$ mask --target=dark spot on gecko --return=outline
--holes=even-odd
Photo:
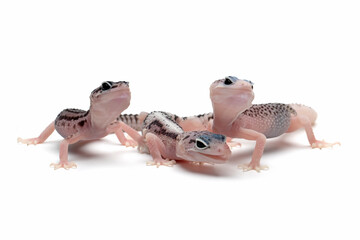
[[[159,120],[155,120],[149,124],[147,128],[150,129],[151,129],[152,125],[158,126],[160,128],[164,127],[163,126],[163,125]]]
[[[78,114],[76,113],[84,113],[85,111],[84,110],[71,108],[72,109],[66,109],[67,112]]]
[[[173,139],[176,139],[178,135],[178,134],[170,132],[168,132],[164,129],[159,129],[161,130],[154,130],[155,133],[169,137]]]
[[[80,121],[78,124],[80,127],[83,127],[87,121],[85,120]]]
[[[182,139],[184,140],[190,137],[190,135],[187,135],[187,136]]]
[[[56,120],[58,121],[61,120],[72,121],[77,120],[81,118],[86,117],[89,113],[89,111],[77,110],[80,111],[76,113],[72,112],[74,110],[65,109],[67,110],[64,110],[58,115]],[[70,112],[70,115],[73,115],[73,116],[69,116],[69,114]],[[75,115],[73,114],[77,114]]]
[[[176,115],[174,115],[164,112],[162,112],[165,117],[170,121],[176,124],[177,124],[175,119],[176,117]]]

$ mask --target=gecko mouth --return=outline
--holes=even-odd
[[[131,95],[131,94],[128,88],[124,89],[125,88],[121,88],[119,89],[114,89],[111,93],[107,94],[110,96],[108,98],[113,100],[129,98]]]
[[[228,160],[229,156],[228,154],[215,155],[202,153],[197,153],[200,154],[202,156],[202,160],[201,160],[202,162],[217,163],[219,164],[224,163]]]
[[[253,92],[253,91],[251,87],[243,87],[239,88],[222,88],[222,90],[230,93],[233,95],[250,94],[254,93]]]

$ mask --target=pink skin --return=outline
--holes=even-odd
[[[66,109],[59,114],[56,120],[51,123],[37,138],[23,139],[19,137],[17,141],[28,145],[32,144],[36,145],[44,142],[54,131],[56,129],[64,138],[60,145],[59,163],[54,163],[50,165],[55,169],[62,168],[67,169],[76,168],[76,164],[68,161],[68,146],[82,140],[90,140],[102,138],[111,133],[115,133],[122,144],[128,146],[133,146],[134,142],[126,139],[119,124],[115,122],[116,118],[128,107],[130,103],[131,95],[128,83],[124,82],[105,82],[98,88],[93,91],[90,97],[91,103],[89,111],[87,112],[81,110],[71,109]],[[107,88],[103,88],[104,84]]]
[[[312,125],[314,125],[317,115],[315,111],[304,106],[296,104],[291,104],[291,108],[292,107],[296,110],[297,114],[297,116],[293,116],[291,119],[291,124],[287,132],[292,132],[297,130],[301,128],[304,128],[307,135],[308,140],[312,148],[319,148],[319,149],[331,147],[335,145],[341,145],[340,142],[330,143],[316,139],[312,128]]]
[[[168,159],[170,158],[163,159],[163,157],[161,156],[167,155],[168,158],[170,156],[167,154],[166,148],[164,144],[159,137],[152,133],[148,133],[144,135],[146,136],[141,136],[138,132],[126,124],[122,122],[119,122],[119,123],[121,127],[130,137],[136,141],[140,152],[143,153],[149,152],[153,159],[153,161],[148,161],[146,165],[150,166],[154,165],[158,167],[162,165],[171,167],[172,166],[177,163],[173,160]],[[176,158],[176,154],[171,154],[172,159]]]
[[[264,133],[269,130],[266,124],[254,126],[256,118],[240,118],[240,116],[243,112],[251,107],[254,96],[251,82],[244,80],[238,80],[229,85],[225,85],[223,80],[218,80],[213,83],[210,88],[210,99],[211,97],[214,113],[214,119],[212,128],[213,132],[225,135],[234,138],[243,138],[249,140],[255,140],[256,143],[251,162],[246,165],[240,165],[239,167],[245,171],[252,170],[258,171],[267,169],[269,167],[260,165],[260,160],[263,153],[266,141],[266,137]],[[323,141],[316,140],[311,126],[316,118],[316,112],[304,106],[296,105],[289,105],[296,110],[297,114],[296,116],[292,116],[290,120],[290,125],[287,132],[291,132],[301,128],[305,129],[310,145],[314,148],[330,147],[338,143],[327,143]],[[259,129],[257,131],[253,129]]]
[[[225,142],[225,137],[205,131],[183,132],[180,127],[176,127],[176,123],[169,122],[167,126],[167,131],[175,132],[179,135],[175,139],[143,130],[143,137],[135,130],[123,122],[119,122],[121,128],[131,136],[138,144],[140,153],[150,153],[153,159],[152,161],[147,162],[147,165],[154,165],[158,167],[162,165],[167,166],[171,166],[177,163],[173,160],[183,160],[201,163],[210,163],[214,164],[225,163],[232,153]],[[202,141],[200,137],[204,137],[208,139],[209,143],[204,142],[207,146],[206,148],[202,149],[197,148],[196,141]]]

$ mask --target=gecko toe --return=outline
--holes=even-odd
[[[259,173],[263,170],[264,172],[264,170],[268,170],[269,168],[268,166],[264,165],[257,165],[245,164],[241,164],[237,166],[245,172],[253,170]]]
[[[311,144],[312,149],[313,148],[317,148],[321,149],[323,148],[327,148],[331,147],[331,148],[336,145],[342,146],[341,145],[341,143],[339,142],[332,143],[328,143],[323,140],[322,141],[316,140],[315,142]]]
[[[176,161],[175,160],[163,159],[157,159],[155,160],[149,161],[145,164],[148,166],[156,166],[157,168],[161,166],[161,165],[171,167],[176,164]]]
[[[55,171],[56,170],[62,168],[67,169],[65,170],[73,169],[77,168],[77,165],[75,163],[71,162],[66,162],[68,163],[52,163],[51,162],[50,167],[53,167]]]

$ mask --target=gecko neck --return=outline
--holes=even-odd
[[[213,132],[215,133],[229,135],[232,129],[232,127],[234,123],[238,118],[241,113],[242,113],[247,109],[251,107],[251,105],[252,104],[241,107],[242,108],[231,106],[233,105],[217,104],[213,103],[213,111],[214,116],[213,125]]]
[[[109,104],[105,105],[106,104],[91,104],[89,112],[89,116],[91,124],[94,128],[101,129],[106,129],[110,124],[116,120],[116,118],[127,108],[119,108],[119,106],[110,106],[109,108]]]

